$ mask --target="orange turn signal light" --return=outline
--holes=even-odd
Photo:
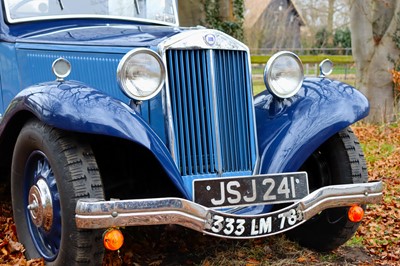
[[[112,228],[112,229],[107,230],[103,235],[103,243],[105,248],[109,250],[114,251],[119,250],[122,246],[124,242],[124,237],[122,233],[119,229]]]
[[[364,211],[362,207],[357,205],[354,205],[350,207],[348,211],[348,217],[350,221],[355,222],[360,222],[362,219],[364,215]]]

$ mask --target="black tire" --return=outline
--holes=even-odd
[[[104,199],[104,194],[97,164],[90,147],[74,138],[71,134],[51,127],[36,120],[31,120],[25,124],[18,137],[15,147],[12,162],[11,187],[13,211],[19,241],[23,244],[26,250],[25,255],[29,258],[35,258],[44,257],[46,265],[101,265],[104,252],[101,239],[103,233],[98,230],[80,230],[76,228],[75,219],[75,209],[77,200],[83,198],[95,198]],[[47,199],[47,204],[39,204]]]
[[[367,182],[368,176],[366,164],[362,150],[356,137],[350,128],[346,128],[336,134],[315,151],[309,159],[305,163],[300,170],[308,171],[310,192],[324,186],[336,184],[362,183]],[[301,245],[307,247],[320,251],[330,251],[342,245],[354,235],[360,223],[354,223],[349,220],[347,214],[349,207],[328,209],[315,216],[304,224],[288,232],[287,236]]]

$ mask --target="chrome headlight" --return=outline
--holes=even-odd
[[[59,81],[61,82],[70,74],[71,70],[71,65],[69,61],[63,58],[58,58],[53,62],[52,67],[53,74],[56,76],[58,82]]]
[[[267,88],[270,93],[277,97],[282,98],[288,98],[296,94],[299,90],[301,88],[304,76],[303,67],[301,61],[298,56],[291,52],[283,51],[275,54],[269,59],[266,65],[264,72],[264,81]]]
[[[158,94],[164,84],[165,78],[165,67],[159,55],[150,49],[135,49],[127,53],[121,60],[118,66],[117,75],[118,82],[123,92],[129,97],[138,100],[146,100],[151,98]]]
[[[326,59],[322,61],[319,66],[320,70],[320,77],[324,77],[331,74],[333,70],[333,62],[331,60],[327,59]]]

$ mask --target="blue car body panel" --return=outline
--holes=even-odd
[[[282,100],[275,99],[265,91],[255,97],[255,102],[259,150],[261,158],[260,173],[273,173],[297,171],[307,158],[323,143],[330,137],[339,131],[368,115],[369,105],[365,96],[349,85],[323,78],[309,79],[304,80],[303,86],[298,94],[290,99]]]
[[[97,134],[117,137],[127,139],[143,146],[152,152],[163,168],[179,190],[185,195],[188,196],[183,186],[182,181],[168,150],[159,138],[143,119],[133,110],[125,104],[92,88],[90,88],[81,83],[71,81],[62,83],[52,82],[40,84],[27,88],[17,95],[14,100],[10,103],[10,107],[5,114],[0,129],[0,135],[4,129],[4,125],[17,113],[23,111],[29,111],[39,119],[45,123],[60,129],[90,134]]]
[[[154,98],[143,102],[140,108],[133,110],[128,106],[129,100],[121,91],[117,85],[116,72],[119,61],[130,50],[139,47],[145,47],[157,51],[159,44],[169,38],[184,31],[196,29],[161,26],[114,20],[83,20],[73,20],[32,22],[28,25],[23,24],[9,25],[1,22],[0,50],[2,99],[0,113],[3,117],[1,122],[0,131],[6,128],[7,124],[19,110],[28,110],[43,121],[58,128],[92,134],[100,134],[128,139],[144,146],[153,153],[176,186],[188,199],[192,198],[192,180],[198,178],[207,178],[211,175],[203,175],[182,177],[169,150],[164,107],[161,93]],[[309,155],[320,145],[335,133],[367,115],[368,111],[368,101],[352,87],[339,82],[333,82],[328,79],[306,79],[298,95],[286,100],[277,100],[265,91],[254,98],[258,143],[259,167],[253,173],[272,173],[297,170]],[[68,79],[80,81],[63,83],[47,82],[55,79],[51,71],[51,63],[61,56],[71,61],[72,71]],[[6,106],[12,106],[5,114]],[[245,173],[238,170],[237,175]]]
[[[290,100],[276,100],[266,92],[260,94],[255,97],[258,143],[260,158],[260,165],[259,174],[296,171],[312,153],[316,148],[337,132],[367,115],[369,109],[367,100],[363,95],[350,86],[326,79],[320,80],[306,80],[299,94]],[[192,199],[192,192],[191,181],[183,180],[167,148],[163,142],[141,117],[138,113],[122,102],[80,83],[74,82],[57,83],[53,82],[36,85],[26,89],[14,99],[4,118],[3,125],[18,111],[27,110],[31,112],[41,120],[55,127],[71,131],[93,134],[100,134],[127,139],[144,146],[152,152],[176,186],[188,199]],[[327,106],[336,107],[331,112],[323,111]],[[261,212],[260,205],[250,212]]]
[[[55,44],[62,44],[91,46],[95,45],[99,46],[116,47],[126,47],[128,43],[130,47],[144,47],[157,46],[162,40],[182,31],[177,28],[163,26],[129,25],[119,26],[118,24],[110,25],[103,25],[105,24],[96,26],[91,25],[86,27],[82,25],[53,31],[54,29],[50,32],[31,33],[28,35],[24,35],[17,39],[19,41],[28,42],[38,44],[44,44],[48,43]]]
[[[50,81],[56,79],[51,71],[52,62],[59,57],[65,58],[71,62],[72,70],[69,79],[82,81],[89,86],[104,91],[109,95],[128,104],[129,99],[120,89],[117,83],[116,74],[118,64],[121,58],[129,51],[138,47],[145,47],[155,50],[161,41],[181,31],[176,28],[161,26],[138,25],[134,24],[122,27],[116,22],[112,25],[105,25],[104,21],[98,25],[95,21],[88,22],[84,20],[72,20],[68,23],[61,23],[57,21],[50,23],[39,22],[33,23],[38,29],[33,26],[25,27],[18,25],[13,26],[14,31],[9,31],[7,35],[3,35],[3,40],[9,41],[0,43],[0,54],[2,86],[2,94],[0,114],[6,109],[7,105],[20,90],[35,84]],[[162,96],[158,96],[142,104],[140,110],[143,118],[156,132],[161,139],[166,142],[166,131],[163,123],[158,123],[165,118],[160,104]],[[89,58],[92,66],[88,68],[88,58]],[[29,34],[25,33],[30,28]]]

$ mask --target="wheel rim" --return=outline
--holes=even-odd
[[[47,158],[41,151],[34,151],[29,157],[27,161],[24,176],[24,186],[25,195],[24,200],[26,208],[26,214],[30,236],[39,254],[47,261],[53,261],[58,255],[61,239],[61,218],[59,194],[54,174]]]

